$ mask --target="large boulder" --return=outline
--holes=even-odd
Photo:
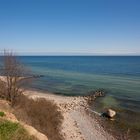
[[[113,109],[108,109],[106,112],[102,113],[102,116],[105,117],[112,118],[116,115],[116,111],[112,110]]]
[[[107,113],[107,115],[111,118],[115,116],[116,114],[116,112],[114,110],[110,109],[108,109],[106,113]]]

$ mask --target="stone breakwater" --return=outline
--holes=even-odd
[[[92,91],[88,93],[89,94],[85,96],[71,97],[71,100],[72,98],[71,102],[66,103],[68,104],[64,103],[60,103],[59,105],[60,109],[61,107],[66,110],[68,111],[69,110],[73,110],[80,106],[86,110],[89,109],[91,104],[99,97],[104,97],[105,95],[106,94],[102,91]]]
[[[88,93],[88,95],[82,97],[87,101],[88,105],[91,105],[92,102],[95,101],[96,98],[100,97],[104,97],[105,96],[105,92],[98,90],[100,91],[96,90],[98,91],[92,91]]]

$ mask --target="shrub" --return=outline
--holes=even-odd
[[[6,115],[5,114],[4,112],[0,112],[0,116],[2,117]]]
[[[39,131],[45,134],[48,138],[48,139],[53,140],[62,140],[63,138],[61,134],[60,133],[61,126],[63,118],[63,117],[57,106],[52,102],[42,98],[40,99],[32,100],[34,99],[27,99],[29,98],[23,95],[19,97],[21,98],[19,99],[18,99],[15,105],[15,110],[16,110],[15,114],[17,117],[19,119],[25,122],[34,127]]]

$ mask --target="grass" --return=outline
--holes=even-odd
[[[51,101],[46,100],[46,99],[40,98],[35,100],[31,99],[28,99],[26,96],[22,95],[17,101],[15,105],[15,114],[18,119],[23,121],[30,125],[31,125],[39,131],[46,135],[50,140],[62,140],[64,139],[60,133],[61,126],[63,119],[63,117],[57,106]]]
[[[38,140],[34,137],[29,135],[27,131],[18,123],[14,123],[10,121],[2,119],[0,119],[0,140]]]
[[[5,115],[5,113],[4,112],[0,112],[0,117],[4,117]]]

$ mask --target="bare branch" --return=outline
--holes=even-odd
[[[1,68],[1,73],[3,77],[0,78],[1,81],[5,82],[5,87],[4,85],[2,89],[5,91],[0,91],[2,95],[1,96],[5,98],[7,100],[11,102],[11,104],[14,104],[14,102],[19,95],[23,92],[23,88],[22,90],[24,84],[27,83],[28,78],[24,78],[29,74],[29,70],[28,72],[23,65],[19,62],[17,57],[11,52],[4,51],[3,59],[2,70]]]

